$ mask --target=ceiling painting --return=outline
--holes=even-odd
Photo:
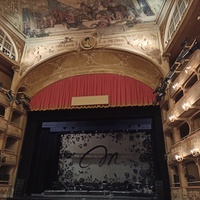
[[[63,31],[65,32],[77,30],[97,29],[120,26],[121,27],[131,28],[140,23],[144,23],[151,22],[156,20],[157,16],[160,11],[164,0],[95,0],[22,0],[20,4],[15,4],[15,7],[20,6],[20,9],[15,9],[16,12],[20,10],[21,14],[21,30],[26,36],[31,37],[42,37],[46,36]],[[11,7],[4,7],[6,8],[4,13],[9,18],[8,9]],[[14,20],[12,17],[12,23],[17,24]],[[0,0],[3,4],[5,3],[1,0]],[[20,19],[15,18],[16,21]],[[12,0],[8,2],[13,2]]]

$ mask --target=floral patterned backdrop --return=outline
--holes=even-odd
[[[105,188],[113,190],[128,190],[147,193],[151,193],[154,185],[154,178],[153,158],[150,133],[145,132],[129,133],[111,133],[89,133],[63,134],[61,137],[61,143],[59,163],[58,178],[59,181],[65,188],[72,189],[100,190]]]

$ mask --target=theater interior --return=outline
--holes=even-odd
[[[200,0],[76,0],[0,0],[0,200],[60,200],[64,199],[77,200],[103,200],[107,199],[120,200],[199,200],[200,194],[200,35]]]

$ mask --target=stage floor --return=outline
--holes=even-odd
[[[44,193],[40,194],[33,194],[30,196],[22,197],[18,197],[8,198],[8,200],[54,200],[61,200],[65,199],[74,200],[104,200],[108,199],[117,200],[158,200],[155,196],[154,194],[137,193],[133,192],[119,191],[45,191]]]

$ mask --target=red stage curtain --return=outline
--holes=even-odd
[[[155,97],[151,88],[143,83],[139,81],[129,77],[111,74],[92,74],[88,75],[83,75],[67,78],[54,83],[46,87],[37,93],[32,97],[31,102],[31,110],[44,110],[67,109],[71,109],[71,101],[72,97],[84,96],[109,95],[109,107],[126,106],[142,106],[151,105]]]

